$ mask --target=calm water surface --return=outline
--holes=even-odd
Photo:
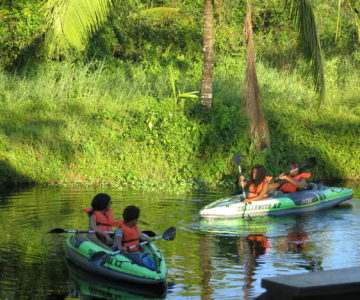
[[[280,275],[319,271],[360,265],[360,184],[355,181],[341,184],[355,189],[354,198],[338,207],[322,212],[297,216],[272,218],[268,217],[240,220],[208,222],[200,220],[198,213],[203,206],[221,197],[228,196],[232,192],[178,195],[173,195],[127,192],[108,189],[76,189],[34,188],[6,192],[2,191],[0,195],[0,222],[2,230],[0,237],[0,299],[146,299],[155,294],[144,290],[132,290],[127,286],[118,286],[111,289],[104,288],[101,284],[95,285],[91,277],[82,276],[67,266],[64,254],[65,234],[44,234],[53,228],[74,229],[87,229],[88,218],[81,210],[90,206],[91,199],[97,192],[107,192],[112,196],[114,214],[120,218],[122,210],[126,205],[135,204],[142,208],[141,219],[149,223],[149,227],[142,225],[142,229],[150,229],[161,235],[169,226],[177,226],[177,238],[173,241],[160,240],[156,242],[166,258],[169,271],[169,286],[166,295],[154,295],[168,299],[252,299],[265,291],[261,287],[261,279]],[[89,296],[92,292],[97,298]]]

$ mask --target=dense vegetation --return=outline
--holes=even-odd
[[[173,189],[184,190],[233,184],[238,169],[230,160],[237,151],[243,152],[242,167],[246,173],[254,163],[264,163],[273,175],[283,171],[290,160],[303,160],[313,155],[319,160],[314,172],[316,179],[347,178],[358,179],[360,172],[360,100],[360,50],[356,24],[345,6],[342,11],[340,36],[335,40],[337,21],[337,1],[313,1],[325,58],[326,94],[325,104],[319,108],[308,72],[308,67],[300,53],[292,22],[283,9],[282,1],[252,1],[258,76],[264,109],[270,132],[272,150],[255,151],[248,133],[248,122],[245,116],[241,95],[245,72],[244,41],[242,37],[242,27],[245,14],[245,0],[219,1],[216,11],[216,62],[214,78],[214,104],[210,111],[203,110],[193,92],[199,90],[202,64],[202,17],[203,1],[118,1],[108,20],[90,41],[83,51],[72,51],[53,57],[44,48],[41,27],[45,15],[41,1],[3,1],[0,7],[0,97],[1,109],[0,126],[1,184],[37,183],[42,184],[109,184],[120,187],[142,189]]]

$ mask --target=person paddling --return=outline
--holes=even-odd
[[[240,175],[238,183],[240,186],[241,180],[242,182],[243,180],[245,185],[249,185],[248,191],[248,195],[246,199],[244,199],[244,202],[250,202],[260,200],[268,197],[269,186],[269,182],[270,182],[272,178],[271,176],[267,176],[267,172],[265,167],[262,165],[258,164],[253,167],[250,174],[250,181],[244,181],[245,179],[244,176]]]
[[[113,212],[111,211],[111,207],[112,203],[111,198],[108,194],[102,193],[98,193],[100,194],[95,195],[91,203],[91,208],[87,208],[82,211],[86,212],[89,216],[89,226],[90,230],[94,230],[97,237],[100,240],[108,246],[112,246],[114,242],[112,238],[104,231],[112,231],[112,226],[118,226],[119,221],[115,221],[113,216]]]
[[[146,234],[140,232],[138,225],[138,220],[140,216],[140,208],[134,205],[130,205],[125,208],[123,212],[123,220],[118,223],[118,228],[115,233],[115,242],[117,247],[121,252],[129,257],[136,262],[144,265],[151,269],[155,269],[156,267],[154,263],[147,253],[145,253],[138,247],[133,248],[128,250],[127,246],[128,247],[134,246],[140,243],[140,239],[143,240],[150,240]]]
[[[289,165],[289,173],[287,174],[283,173],[278,176],[278,178],[283,181],[282,182],[276,183],[271,184],[271,188],[279,189],[281,191],[286,193],[290,193],[295,192],[299,190],[302,190],[307,187],[308,183],[307,184],[306,179],[311,177],[313,175],[310,173],[305,173],[300,171],[299,164],[297,161],[293,162]]]

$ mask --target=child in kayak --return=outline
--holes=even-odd
[[[245,178],[242,174],[239,178],[238,184],[240,185],[241,181],[244,181],[244,185],[249,185],[247,198],[242,201],[246,202],[250,202],[254,201],[261,200],[268,197],[269,185],[270,180],[271,181],[272,177],[266,175],[267,172],[265,167],[262,165],[258,164],[253,167],[250,174],[250,180],[245,182]]]
[[[123,220],[118,223],[118,228],[115,233],[115,242],[118,249],[124,254],[125,254],[134,261],[144,265],[153,270],[155,270],[156,266],[147,253],[142,252],[142,251],[139,247],[135,247],[129,250],[128,247],[134,246],[140,243],[140,239],[143,240],[149,240],[149,237],[145,234],[140,232],[140,230],[137,224],[140,216],[140,208],[134,205],[130,205],[125,208],[123,212]]]
[[[114,242],[110,235],[105,232],[108,231],[112,231],[112,226],[118,226],[120,221],[113,221],[113,212],[111,211],[111,207],[112,203],[111,198],[108,194],[102,193],[98,193],[100,194],[95,195],[91,203],[91,208],[84,209],[84,212],[88,213],[90,219],[89,222],[89,228],[94,231],[99,240],[100,240],[108,246],[113,246]]]
[[[308,184],[305,179],[310,178],[312,174],[310,173],[304,173],[300,170],[298,162],[292,162],[289,166],[289,173],[287,174],[283,173],[278,176],[278,178],[282,181],[280,182],[271,184],[271,188],[275,188],[280,190],[281,191],[286,193],[290,193],[295,192],[299,190],[302,190],[307,187]]]

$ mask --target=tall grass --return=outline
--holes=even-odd
[[[166,68],[122,63],[115,67],[99,61],[86,65],[50,63],[17,74],[0,71],[0,158],[1,162],[0,181],[4,184],[36,183],[41,184],[110,184],[119,188],[154,189],[177,189],[182,191],[206,185],[213,187],[233,183],[236,176],[236,167],[231,162],[232,155],[239,150],[245,155],[242,162],[245,172],[255,163],[265,163],[273,174],[283,171],[290,160],[301,160],[311,156],[318,157],[319,165],[314,171],[316,178],[360,178],[359,141],[360,116],[359,99],[359,73],[348,61],[328,61],[326,70],[328,91],[326,105],[318,111],[316,104],[316,96],[307,80],[298,72],[281,72],[260,62],[257,67],[265,114],[268,122],[272,141],[272,151],[255,152],[248,137],[247,122],[243,111],[240,97],[244,76],[244,63],[241,59],[227,58],[218,61],[214,78],[214,109],[210,112],[203,111],[195,100],[187,99],[182,106],[174,97],[173,86],[183,92],[197,90],[202,67],[196,64],[186,72],[170,66]]]

